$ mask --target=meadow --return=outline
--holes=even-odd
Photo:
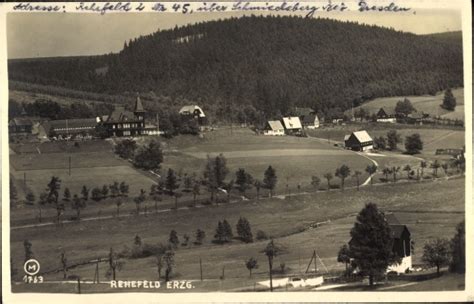
[[[364,103],[360,106],[353,109],[355,112],[358,108],[362,108],[366,110],[370,113],[377,113],[381,107],[395,108],[397,102],[404,99],[405,97],[409,99],[414,107],[418,112],[422,112],[428,114],[433,117],[439,116],[443,118],[465,120],[464,109],[464,88],[452,89],[453,94],[457,101],[457,105],[454,111],[448,111],[439,106],[443,103],[444,92],[439,92],[433,96],[429,95],[417,96],[401,96],[377,98]],[[350,110],[345,113],[350,114]]]
[[[266,261],[262,251],[268,241],[258,241],[248,244],[235,240],[225,245],[216,245],[211,242],[217,222],[226,218],[234,228],[239,217],[244,216],[249,220],[255,237],[256,231],[261,230],[287,250],[275,259],[274,265],[285,263],[286,271],[285,276],[301,274],[305,270],[314,249],[321,259],[318,265],[323,273],[327,270],[332,273],[342,270],[344,266],[336,262],[337,250],[350,239],[349,232],[358,211],[368,202],[375,202],[384,212],[394,212],[401,222],[409,227],[415,242],[414,264],[419,264],[424,243],[435,237],[452,238],[456,224],[464,219],[464,178],[443,181],[403,184],[388,184],[362,188],[359,192],[354,189],[297,196],[285,199],[265,199],[258,202],[254,200],[208,207],[117,219],[66,224],[61,227],[53,226],[14,230],[11,235],[13,264],[18,268],[23,259],[23,240],[27,239],[32,242],[35,255],[45,271],[57,269],[59,265],[58,249],[66,250],[70,263],[106,256],[110,246],[119,251],[125,245],[132,247],[134,236],[139,235],[146,244],[166,243],[170,229],[176,230],[181,240],[184,234],[190,235],[192,242],[196,228],[203,229],[207,234],[202,246],[193,245],[183,246],[176,250],[176,268],[172,278],[199,280],[199,259],[202,260],[205,282],[196,284],[198,291],[213,290],[230,290],[252,286],[254,281],[266,280]],[[129,259],[118,274],[118,279],[156,279],[156,266],[154,257],[138,259]],[[71,269],[70,274],[80,275],[84,280],[92,280],[95,268],[94,264]],[[257,258],[260,266],[250,280],[244,262],[249,257]],[[46,280],[54,280],[62,278],[59,273],[46,274]],[[105,275],[107,265],[101,263],[100,272]],[[108,285],[101,285],[100,291],[110,291]],[[224,267],[227,279],[220,279]],[[316,228],[315,223],[323,222],[330,221]]]

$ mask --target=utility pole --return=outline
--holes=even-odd
[[[202,261],[200,257],[199,261],[200,265],[200,278],[202,282],[203,280],[203,276],[202,265]]]
[[[69,177],[71,174],[71,156],[69,156],[68,160],[68,164],[69,166],[68,165],[69,169]]]

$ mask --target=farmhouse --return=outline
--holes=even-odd
[[[314,129],[319,128],[320,124],[320,122],[318,116],[315,114],[305,115],[302,121],[302,124],[304,128],[310,129]]]
[[[10,134],[32,134],[35,125],[38,125],[39,121],[39,119],[38,118],[26,117],[18,117],[11,119],[9,122],[8,129]]]
[[[402,258],[400,264],[394,264],[388,267],[387,271],[393,271],[399,273],[404,273],[408,269],[412,269],[411,244],[411,234],[406,225],[401,224],[394,214],[386,214],[385,218],[390,227],[394,241],[393,246],[393,252],[398,256]]]
[[[179,114],[186,118],[191,119],[196,119],[199,125],[203,125],[207,124],[207,119],[205,114],[201,107],[197,105],[187,105],[183,107],[179,110]]]
[[[391,108],[380,108],[376,115],[377,117],[377,122],[390,123],[396,123],[397,120],[395,110]]]
[[[362,130],[364,131],[357,131],[345,136],[344,139],[345,147],[352,150],[357,151],[365,151],[373,149],[373,140],[367,132],[368,131]]]
[[[297,135],[301,134],[302,130],[302,126],[299,117],[283,117],[283,120],[282,118],[284,129],[285,127],[286,134]]]
[[[406,122],[410,124],[412,124],[423,125],[423,121],[425,117],[426,116],[422,113],[416,112],[415,113],[409,114],[405,119]]]
[[[277,136],[281,136],[285,135],[285,130],[283,126],[280,121],[276,120],[274,121],[268,121],[264,129],[263,134],[266,135]]]

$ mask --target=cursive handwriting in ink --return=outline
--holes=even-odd
[[[80,2],[79,6],[76,7],[76,10],[85,11],[97,12],[103,15],[107,12],[128,12],[133,9],[130,2],[116,2],[112,3],[108,2],[99,4],[95,3],[96,2],[88,3]]]
[[[39,4],[32,5],[29,3],[19,3],[13,7],[13,10],[28,11],[34,11],[51,12],[55,12],[59,11],[63,8],[65,8],[58,5],[51,4],[49,5],[37,5]]]

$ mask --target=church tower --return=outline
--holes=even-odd
[[[141,101],[138,92],[137,95],[135,104],[134,109],[134,114],[137,119],[137,120],[144,121],[144,118],[146,111],[145,111]]]

